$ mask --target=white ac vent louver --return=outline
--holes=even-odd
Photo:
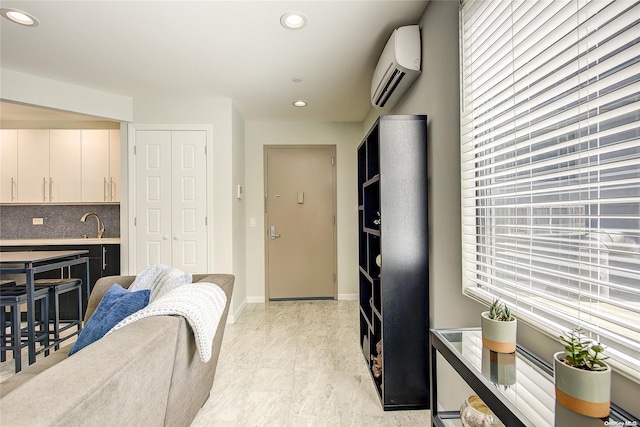
[[[421,73],[421,53],[420,30],[418,25],[400,27],[394,31],[386,44],[375,69],[372,80],[371,91],[371,101],[374,107],[390,109],[396,104]]]

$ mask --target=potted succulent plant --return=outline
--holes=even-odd
[[[482,338],[483,346],[497,353],[510,353],[515,352],[516,345],[517,320],[513,315],[507,305],[501,302],[499,298],[494,300],[488,311],[481,313]]]
[[[603,354],[604,346],[584,336],[582,328],[574,328],[570,333],[559,336],[561,342],[564,346],[564,351],[554,353],[554,372],[556,396],[556,401],[565,407],[573,411],[590,417],[601,418],[608,416],[610,411],[611,367],[602,361],[608,357]]]

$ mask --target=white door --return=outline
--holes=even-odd
[[[206,272],[198,269],[207,268],[206,211],[206,133],[202,131],[172,131],[172,192],[171,197],[172,203],[172,265],[184,271],[193,272]]]
[[[2,129],[0,132],[0,203],[12,203],[17,201],[17,129]]]
[[[50,151],[50,157],[49,161],[50,171],[50,201],[58,203],[61,202],[81,202],[81,196],[82,181],[81,170],[81,130],[62,130],[56,129],[50,131],[49,147]]]
[[[135,209],[136,271],[141,271],[149,265],[159,263],[165,264],[192,273],[207,271],[206,178],[206,131],[196,131],[135,130],[135,148],[136,204]]]
[[[49,202],[50,185],[49,164],[49,130],[26,130],[20,129],[18,132],[18,173],[17,186],[18,202],[29,203],[36,203]]]
[[[109,130],[103,129],[93,129],[91,130],[82,130],[82,202],[109,202]]]

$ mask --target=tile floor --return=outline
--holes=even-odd
[[[361,426],[365,427],[380,426],[407,427],[430,425],[430,411],[383,411],[358,344],[358,301],[284,301],[265,304],[247,304],[235,324],[226,325],[225,335],[211,395],[192,423],[192,427],[230,426],[237,427],[280,427],[329,426],[334,427]],[[10,357],[0,367],[0,381],[13,375],[13,362]]]
[[[383,411],[358,344],[358,307],[356,301],[285,301],[266,304],[250,304],[245,307],[236,323],[227,327],[211,395],[193,422],[192,427],[219,426],[333,426],[430,426],[430,411]]]

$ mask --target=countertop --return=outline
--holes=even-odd
[[[58,245],[90,245],[113,244],[120,244],[121,239],[119,238],[71,238],[49,239],[0,239],[0,246],[35,246]]]

